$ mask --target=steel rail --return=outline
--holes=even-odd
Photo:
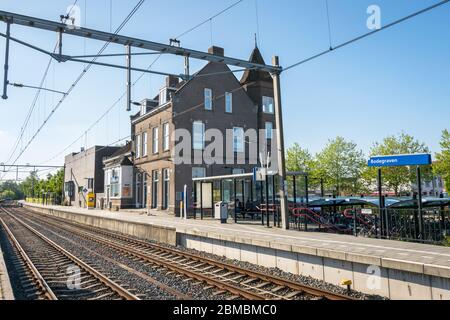
[[[24,250],[14,235],[1,217],[0,216],[0,221],[3,228],[6,232],[9,238],[18,251],[21,257],[31,272],[35,282],[42,291],[43,292],[39,294],[43,294],[48,300],[58,300],[58,299],[50,287],[44,279]]]
[[[121,297],[127,300],[140,300],[139,298],[131,293],[127,290],[123,288],[103,274],[93,268],[48,238],[24,222],[20,219],[16,217],[9,212],[2,208],[7,214],[31,232],[37,236],[52,247],[64,255],[105,285],[115,292]]]
[[[102,234],[109,237],[144,247],[151,250],[157,249],[162,252],[166,252],[171,254],[180,256],[184,258],[200,262],[250,277],[255,278],[297,291],[317,297],[329,300],[357,300],[349,296],[331,292],[324,290],[301,284],[289,280],[255,271],[250,270],[223,262],[219,262],[208,258],[198,256],[190,253],[184,252],[155,244],[151,244],[144,241],[113,233],[99,228],[77,224],[58,217],[51,216],[44,216],[41,214],[36,214],[42,217],[62,222],[75,228],[89,230],[98,234]],[[127,249],[121,248],[126,252],[129,250],[133,250],[139,257],[144,259],[149,256],[134,248]],[[111,242],[103,239],[99,239],[103,245],[111,246]],[[95,238],[99,236],[90,235],[85,233],[87,236]],[[56,226],[63,228],[60,224]]]

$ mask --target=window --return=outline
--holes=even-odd
[[[197,121],[193,123],[193,149],[196,150],[204,150],[205,146],[205,124],[199,121]]]
[[[111,171],[110,182],[110,197],[112,198],[116,198],[120,197],[120,174],[118,170],[114,169]]]
[[[205,110],[212,110],[213,106],[212,97],[212,90],[207,88],[205,88],[204,93],[204,102]]]
[[[267,140],[271,140],[273,137],[273,123],[271,122],[266,122],[265,125],[266,138]]]
[[[146,114],[146,108],[147,108],[145,103],[144,102],[141,106],[140,115],[142,116]]]
[[[170,136],[169,127],[169,123],[165,123],[164,125],[163,123],[163,149],[164,151],[168,151],[170,148]]]
[[[244,129],[242,128],[236,127],[234,128],[233,129],[233,144],[234,152],[244,152]]]
[[[233,175],[237,175],[244,174],[245,172],[245,170],[243,169],[233,169],[232,172]]]
[[[156,127],[152,129],[153,142],[152,146],[152,150],[153,154],[157,154],[159,151],[159,128]]]
[[[225,109],[226,113],[232,113],[233,111],[233,94],[227,92],[225,95]]]
[[[159,96],[159,104],[160,106],[166,104],[168,102],[167,99],[167,88],[165,88],[161,90]]]
[[[201,167],[193,167],[192,170],[192,177],[193,179],[198,178],[202,178],[206,177],[206,169]]]
[[[88,178],[87,181],[88,189],[93,190],[94,188],[94,179],[92,178]]]
[[[269,97],[263,96],[262,100],[263,106],[263,112],[266,113],[273,114],[274,112],[274,99],[271,97]]]
[[[147,132],[146,132],[142,134],[142,149],[143,157],[146,157],[148,154],[148,136]]]
[[[136,158],[140,158],[141,154],[141,135],[137,135],[136,138],[135,144],[135,148]]]

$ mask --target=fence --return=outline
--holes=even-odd
[[[389,239],[443,245],[450,245],[450,210],[447,208],[431,208],[423,209],[420,214],[418,209],[384,209],[381,213],[379,209],[343,208],[333,208],[323,208],[320,210],[315,210],[308,208],[295,208],[291,210],[290,228],[296,230],[314,232],[323,232],[343,234],[350,234],[356,236]]]

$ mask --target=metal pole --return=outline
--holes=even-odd
[[[286,192],[286,179],[285,156],[284,136],[283,131],[283,118],[282,113],[280,73],[277,72],[272,74],[273,78],[274,94],[275,109],[276,127],[278,131],[277,138],[278,168],[279,182],[280,186],[279,190],[280,204],[280,209],[282,217],[282,225],[284,230],[289,229],[289,214],[287,197]],[[272,62],[275,67],[279,67],[279,56],[274,56]]]
[[[266,201],[266,213],[267,227],[270,227],[269,210],[269,186],[268,175],[266,173],[265,187],[266,195],[265,199]]]
[[[296,208],[297,204],[297,198],[296,181],[296,177],[294,173],[293,178],[293,194],[294,208]]]
[[[203,181],[201,181],[200,184],[200,208],[201,220],[203,220],[204,213],[203,212]]]
[[[262,207],[264,200],[264,189],[263,191],[264,185],[262,180],[260,183],[260,202],[261,210],[262,208]],[[261,218],[262,226],[264,226],[264,214],[263,210],[262,210],[261,211]]]
[[[62,31],[61,29],[58,33],[58,53],[61,60],[62,54]]]
[[[380,233],[380,238],[382,237],[383,233],[383,216],[384,218],[383,211],[384,209],[382,191],[382,171],[380,167],[378,170],[378,178],[377,182],[378,184],[379,204],[379,213]]]
[[[197,183],[198,182],[194,181],[194,204],[195,202],[194,209],[194,219],[198,218],[197,217],[198,200],[197,187]]]
[[[273,215],[274,225],[275,227],[277,224],[277,219],[276,215],[277,211],[276,197],[275,192],[276,185],[275,180],[275,176],[272,176],[272,198],[273,208],[272,206],[273,211]]]
[[[324,186],[324,179],[322,178],[320,179],[321,189],[321,196],[323,199],[325,195]]]
[[[417,199],[418,203],[418,208],[419,228],[419,235],[420,239],[423,239],[423,222],[422,203],[422,186],[421,171],[420,166],[417,166],[417,175],[418,195]]]
[[[306,203],[306,207],[309,207],[309,182],[308,175],[305,175],[305,195]]]
[[[234,209],[234,219],[236,224],[238,222],[237,215],[237,207],[236,203],[237,197],[236,192],[237,194],[237,184],[236,179],[233,179],[234,195],[233,193]]]
[[[7,24],[6,37],[5,54],[4,73],[4,80],[3,93],[2,97],[4,100],[8,99],[7,93],[8,81],[9,58],[10,38],[10,26],[11,24],[8,20]]]
[[[127,58],[126,56],[127,68],[127,82],[126,87],[127,85],[127,109],[126,109],[128,112],[131,111],[131,99],[132,101],[131,94],[131,47],[132,46],[128,45],[126,47]]]
[[[190,64],[189,57],[187,54],[185,57],[184,68],[185,66],[185,73],[186,79],[189,79],[190,75]]]

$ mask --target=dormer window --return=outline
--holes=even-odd
[[[167,89],[166,87],[164,88],[160,91],[159,98],[159,105],[161,106],[167,103],[168,101],[168,96]]]
[[[140,113],[141,116],[144,116],[146,114],[146,110],[147,108],[145,103],[144,102],[141,106]]]

